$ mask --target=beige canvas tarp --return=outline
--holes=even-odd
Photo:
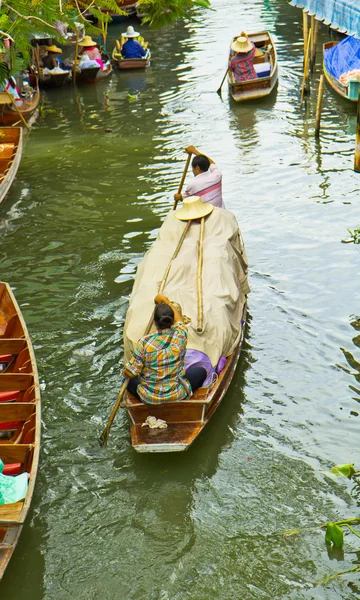
[[[246,296],[250,291],[247,280],[247,260],[237,221],[233,213],[227,210],[215,208],[211,214],[205,218],[203,252],[203,281],[204,330],[201,334],[197,333],[197,304],[196,281],[200,225],[197,221],[192,223],[178,255],[172,264],[163,293],[172,301],[179,303],[184,314],[192,318],[188,328],[188,348],[199,350],[207,354],[215,367],[221,355],[230,356],[238,341],[241,331],[241,319]],[[156,240],[138,267],[124,328],[125,362],[130,359],[139,338],[143,335],[154,308],[154,299],[157,294],[161,280],[172,257],[186,224],[174,218],[174,212],[170,212],[161,227]]]

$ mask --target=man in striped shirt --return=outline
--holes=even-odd
[[[174,199],[177,201],[183,200],[183,196],[200,196],[203,202],[209,202],[219,208],[225,208],[222,196],[222,175],[212,159],[200,153],[193,145],[186,147],[185,152],[195,155],[192,161],[192,170],[195,178],[191,181],[183,195],[178,193],[174,194]]]

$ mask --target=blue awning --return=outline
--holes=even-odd
[[[291,5],[305,10],[309,15],[313,15],[319,20],[330,26],[334,29],[360,39],[360,4],[359,0],[290,0]]]

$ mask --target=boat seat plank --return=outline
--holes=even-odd
[[[13,402],[9,403],[4,403],[0,404],[0,423],[18,421],[26,421],[35,411],[36,406],[35,403],[17,402]]]
[[[0,447],[0,458],[4,464],[10,463],[8,464],[20,462],[25,466],[30,452],[33,448],[33,444],[2,444]]]
[[[167,423],[172,422],[200,421],[202,419],[203,409],[203,404],[189,404],[185,402],[180,402],[178,403],[156,405],[147,405],[143,404],[137,408],[130,408],[129,411],[133,420],[137,423],[142,424],[148,416],[155,416],[156,418],[160,418],[166,421]]]
[[[26,390],[33,385],[33,375],[25,373],[3,373],[0,378],[0,392],[10,391],[17,390]]]
[[[5,522],[13,522],[17,523],[20,521],[20,517],[24,504],[24,500],[15,503],[7,504],[0,505],[0,523]]]
[[[5,353],[13,354],[17,354],[21,352],[26,346],[26,342],[24,338],[0,338],[0,354],[7,354]]]
[[[249,35],[249,39],[256,45],[261,45],[262,43],[266,43],[270,41],[269,38],[270,37],[266,34],[255,34],[253,35]]]

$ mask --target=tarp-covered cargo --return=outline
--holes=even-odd
[[[178,255],[172,264],[163,293],[173,301],[179,303],[184,314],[192,318],[188,328],[188,347],[208,354],[214,367],[221,356],[229,356],[239,341],[242,326],[241,319],[246,296],[250,291],[247,279],[247,259],[239,228],[234,214],[226,210],[216,208],[205,220],[203,250],[203,275],[202,279],[204,318],[204,331],[200,334],[196,331],[197,323],[197,301],[196,280],[198,260],[198,245],[200,225],[197,221],[192,223]],[[154,308],[154,298],[158,292],[160,283],[176,248],[186,224],[176,219],[171,211],[159,231],[158,237],[138,267],[124,328],[125,363],[130,359],[139,338],[143,335]]]

